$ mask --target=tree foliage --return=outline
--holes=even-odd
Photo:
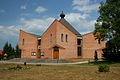
[[[15,53],[15,57],[18,58],[22,57],[21,56],[21,51],[18,46],[17,44],[16,46]]]
[[[99,11],[98,11],[100,15],[97,20],[95,25],[95,29],[94,34],[95,36],[98,40],[99,41],[105,40],[108,41],[107,44],[107,50],[106,48],[107,52],[105,53],[112,52],[113,52],[113,54],[120,54],[119,51],[120,53],[120,0],[107,0],[104,2],[102,2],[100,8],[99,6]],[[112,47],[112,51],[111,50]]]
[[[7,54],[7,59],[18,58],[21,56],[21,51],[18,46],[18,44],[15,49],[14,49],[10,43],[6,42],[6,43],[3,48],[3,54]]]

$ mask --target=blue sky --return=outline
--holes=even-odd
[[[17,44],[19,35],[19,30],[21,29],[26,31],[29,32],[41,35],[49,26],[55,19],[60,19],[59,15],[63,10],[66,16],[65,17],[65,18],[70,24],[82,34],[84,34],[90,32],[94,30],[94,24],[96,20],[99,15],[97,11],[98,11],[98,7],[100,6],[100,2],[105,0],[0,0],[0,49],[2,49],[4,45],[7,41],[13,45],[14,46]]]

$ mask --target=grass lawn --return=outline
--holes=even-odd
[[[110,69],[110,72],[105,72],[107,73],[101,72],[103,73],[98,72],[97,66],[95,67],[79,67],[82,65],[67,65],[51,66],[47,66],[43,65],[41,66],[31,65],[27,65],[28,69],[18,70],[8,70],[8,68],[18,66],[15,64],[0,64],[0,80],[120,80],[120,69]],[[26,66],[22,65],[20,66],[24,67]],[[85,65],[84,63],[82,66]]]
[[[95,62],[81,64],[77,64],[77,65],[84,66],[98,66],[102,64],[106,64],[110,66],[111,67],[120,67],[120,63],[112,62],[103,62],[105,61],[101,62],[103,61],[99,62],[93,63]]]

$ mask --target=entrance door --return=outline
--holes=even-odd
[[[41,51],[42,50],[38,49],[37,56],[37,58],[41,58],[41,54],[40,56]]]
[[[54,47],[53,50],[53,59],[59,59],[59,47]]]

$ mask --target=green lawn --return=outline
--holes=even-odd
[[[120,80],[120,69],[112,69],[111,67],[110,72],[104,73],[103,72],[101,73],[97,71],[97,66],[95,67],[81,67],[79,66],[89,65],[91,64],[75,65],[67,65],[51,66],[47,66],[43,65],[41,66],[31,65],[27,65],[28,68],[27,69],[17,70],[8,70],[8,68],[14,67],[18,66],[15,64],[0,64],[0,80]],[[115,64],[111,64],[111,66],[115,65],[119,65],[120,67],[120,63],[113,63]],[[25,68],[24,64],[23,66],[22,64],[21,66]]]
[[[98,66],[104,64],[106,64],[110,66],[111,67],[120,67],[120,63],[112,62],[93,62],[89,63],[79,64],[77,65],[84,66]]]

